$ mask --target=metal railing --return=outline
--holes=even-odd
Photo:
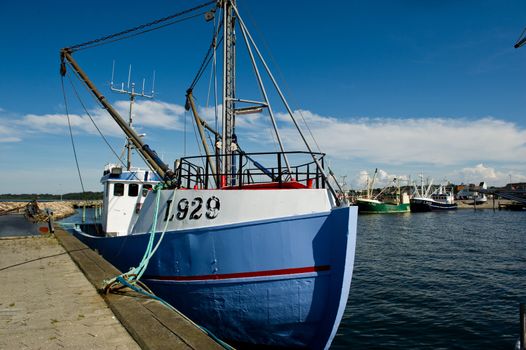
[[[211,189],[226,188],[233,189],[265,184],[273,184],[276,188],[285,187],[291,183],[297,183],[309,188],[325,188],[326,184],[321,172],[313,159],[313,154],[324,168],[324,153],[299,152],[267,152],[251,153],[239,152],[231,155],[199,156],[181,158],[176,170],[176,174],[179,187],[188,188]],[[215,162],[215,169],[220,169],[226,158],[231,157],[232,170],[230,173],[218,172],[214,174],[211,170],[210,162]],[[289,168],[285,165],[284,154],[289,161]]]

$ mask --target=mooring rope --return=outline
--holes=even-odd
[[[81,173],[80,169],[77,155],[74,141],[73,136],[70,118],[67,101],[67,97],[64,85],[64,79],[62,75],[61,80],[61,84],[64,100],[65,107],[67,118],[70,136],[72,146],[75,160],[78,173],[82,190],[83,194],[85,191]]]
[[[161,182],[155,186],[153,191],[156,193],[155,204],[155,210],[153,214],[153,221],[150,230],[148,244],[144,255],[138,267],[131,268],[129,272],[121,274],[111,279],[104,281],[103,291],[106,293],[119,290],[123,288],[127,287],[138,293],[149,297],[160,302],[170,309],[176,312],[182,317],[195,326],[200,329],[225,349],[234,350],[234,348],[224,342],[203,326],[198,325],[163,299],[157,296],[140,280],[147,268],[150,260],[158,249],[166,233],[169,220],[166,221],[158,241],[154,246],[156,231],[158,220],[158,215],[160,203],[161,191],[164,186]],[[168,217],[172,216],[174,206],[170,206],[168,213]],[[174,189],[170,203],[174,203],[176,192]]]
[[[153,221],[150,230],[148,243],[145,252],[141,261],[137,267],[132,267],[129,271],[111,279],[104,281],[104,288],[105,290],[111,287],[114,282],[120,277],[124,278],[130,281],[130,283],[135,283],[141,278],[145,271],[148,265],[149,261],[155,252],[166,232],[167,224],[165,226],[158,243],[153,250],[153,242],[154,244],[158,218],[159,204],[160,202],[161,190],[164,184],[160,183],[155,186],[153,190],[156,196],[155,201],[155,208],[153,216]],[[171,214],[171,208],[170,209],[170,216]],[[174,195],[175,197],[175,190]]]
[[[127,287],[136,292],[142,295],[144,295],[158,301],[168,308],[175,312],[187,321],[193,325],[201,330],[219,344],[222,348],[229,350],[235,350],[234,348],[225,342],[220,339],[214,334],[206,328],[197,324],[174,307],[163,299],[157,296],[146,287],[147,291],[143,287],[139,287],[135,284],[130,283],[129,281],[121,276],[116,276],[116,282],[120,283],[123,287]]]

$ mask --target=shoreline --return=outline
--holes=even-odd
[[[102,200],[96,201],[87,201],[77,200],[75,201],[60,201],[38,202],[40,209],[49,209],[53,212],[53,216],[54,220],[60,220],[69,216],[75,214],[75,208],[86,206],[102,206]],[[9,202],[0,202],[0,215],[3,213],[23,213],[25,209],[26,205],[30,201],[24,202]]]
[[[496,208],[494,209],[499,210],[499,206],[502,205],[508,205],[513,203],[515,201],[504,199],[495,199],[495,201],[492,200],[494,199],[488,199],[485,203],[479,204],[474,205],[472,200],[455,200],[455,203],[457,203],[458,209],[491,209]]]

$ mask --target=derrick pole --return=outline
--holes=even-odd
[[[214,133],[217,140],[217,132],[209,127],[199,116],[197,111],[191,88],[187,92],[187,100],[185,108],[191,109],[198,129],[199,133],[206,155],[207,163],[207,167],[209,167],[211,171],[214,181],[217,181],[216,174],[216,169],[214,164],[212,155],[207,142],[204,129],[205,127]]]
[[[123,131],[127,137],[133,144],[149,165],[165,182],[169,183],[174,179],[175,175],[173,171],[169,168],[147,144],[144,144],[140,137],[128,124],[105,98],[74,59],[71,54],[72,50],[69,48],[65,48],[61,50],[61,68],[60,72],[63,77],[66,73],[66,60],[74,70],[90,91],[108,112]]]

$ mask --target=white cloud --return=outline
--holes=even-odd
[[[408,185],[408,175],[399,175],[390,173],[382,169],[378,169],[375,177],[374,173],[374,169],[370,171],[364,170],[359,171],[357,175],[350,180],[350,184],[353,188],[358,190],[362,189],[366,189],[368,181],[371,182],[374,176],[374,187],[379,188],[392,185],[397,178],[401,186]]]
[[[4,143],[21,142],[21,137],[17,136],[17,132],[13,129],[7,126],[8,125],[3,125],[1,124],[2,120],[0,120],[0,143]],[[0,108],[0,112],[2,111]]]
[[[522,182],[526,181],[526,176],[522,173],[513,169],[508,171],[498,170],[480,163],[472,167],[467,167],[463,168],[459,171],[452,173],[451,176],[456,179],[457,184],[462,182],[468,184],[470,183],[477,184],[483,180],[491,185],[500,186],[510,182]]]
[[[133,107],[133,114],[134,124],[143,126],[160,128],[170,130],[184,130],[183,122],[184,123],[185,110],[183,106],[159,101],[148,101],[137,101]],[[129,106],[129,101],[118,101],[114,105],[124,119],[128,120]]]
[[[411,167],[442,169],[440,177],[447,176],[449,180],[456,182],[477,182],[485,180],[490,184],[508,182],[510,173],[515,181],[526,180],[523,161],[526,157],[526,130],[511,122],[489,117],[472,120],[461,118],[423,118],[419,119],[365,118],[344,119],[324,116],[305,110],[296,110],[295,115],[307,139],[311,139],[308,131],[304,124],[305,119],[323,152],[328,153],[336,168],[347,169],[350,175],[348,181],[358,188],[365,185],[363,172],[353,177],[357,170],[372,167],[366,170],[372,175],[375,165],[389,170],[379,170],[376,182],[378,186],[385,185],[395,177],[405,178],[404,173]],[[185,112],[183,106],[164,101],[136,101],[134,108],[134,124],[138,129],[149,128],[183,131],[185,116],[187,124],[193,122],[191,112]],[[63,114],[27,114],[17,121],[3,122],[0,117],[0,142],[17,142],[30,133],[64,134],[68,132],[68,117]],[[266,113],[239,116],[236,122],[237,132],[241,147],[248,151],[259,148],[268,149],[271,143],[275,143],[275,135]],[[276,113],[276,117],[286,150],[304,150],[305,147],[286,113]],[[122,136],[122,132],[105,110],[99,109],[89,111],[93,119],[105,135]],[[71,114],[69,119],[75,133],[98,134],[88,115]],[[214,108],[199,106],[199,115],[213,126],[215,118]],[[129,101],[118,101],[115,105],[123,117],[127,120]],[[277,146],[273,145],[269,149],[274,150]],[[186,130],[192,131],[188,124]],[[218,112],[221,116],[221,105]]]
[[[390,164],[410,164],[457,165],[475,161],[518,162],[526,158],[526,131],[513,123],[489,117],[476,120],[445,118],[403,119],[386,118],[382,119],[362,118],[346,120],[320,116],[308,111],[296,111],[295,114],[301,125],[300,113],[307,122],[323,151],[338,159],[349,160],[366,159],[369,163]],[[281,130],[284,139],[289,149],[304,147],[296,131],[288,122]],[[258,139],[268,142],[262,133]],[[279,119],[285,120],[282,113]],[[304,134],[309,137],[304,127]]]
[[[133,111],[134,125],[141,127],[147,127],[160,128],[170,130],[183,130],[184,107],[179,105],[156,101],[138,101],[134,104]],[[122,136],[123,133],[116,123],[107,112],[102,109],[98,108],[89,111],[89,115],[70,114],[69,119],[73,132],[80,133],[98,134],[95,124],[105,136]],[[41,115],[33,114],[27,114],[17,123],[20,130],[28,133],[37,132],[41,133],[58,134],[67,132],[68,128],[68,117],[66,114],[45,114]],[[129,101],[119,101],[115,103],[115,107],[123,119],[128,120]]]
[[[335,165],[342,170],[356,174],[356,169],[362,167],[364,162],[384,167],[396,175],[380,169],[377,175],[376,186],[384,186],[395,177],[404,180],[408,178],[407,170],[418,168],[423,170],[433,168],[435,175],[426,174],[437,181],[468,182],[477,183],[484,180],[491,185],[503,185],[509,182],[509,173],[514,181],[526,181],[526,169],[523,162],[526,156],[526,130],[513,123],[489,117],[472,120],[461,118],[425,118],[421,119],[369,118],[357,118],[346,120],[323,116],[304,110],[295,112],[295,117],[309,141],[310,135],[302,120],[306,120],[318,143],[323,151],[330,155]],[[306,149],[287,115],[280,112],[276,117],[280,123],[281,134],[288,150]],[[272,139],[269,135],[268,120],[266,131],[261,117],[257,127],[253,126],[247,130],[250,140],[267,145]],[[369,169],[360,171],[356,176],[351,175],[347,181],[354,188],[360,189],[365,187],[367,171],[372,176],[374,170]],[[482,165],[470,166],[481,162],[497,164],[498,168],[490,168]]]
[[[31,133],[37,132],[41,133],[58,134],[64,134],[68,129],[68,116],[65,114],[46,114],[42,115],[28,114],[17,123],[20,128],[23,128],[24,132]],[[115,123],[111,120],[109,116],[105,115],[103,111],[96,110],[90,112],[91,117],[103,134],[108,135],[118,135],[122,134]],[[73,132],[77,133],[82,132],[92,134],[98,134],[97,130],[88,115],[69,114],[69,121]]]
[[[22,139],[18,137],[8,136],[6,136],[0,135],[0,143],[5,143],[18,142],[22,141]]]
[[[467,167],[462,169],[459,173],[460,177],[464,179],[463,182],[468,183],[472,183],[476,182],[481,179],[492,180],[496,180],[503,175],[497,173],[494,168],[484,166],[484,164],[480,163],[473,167]]]

